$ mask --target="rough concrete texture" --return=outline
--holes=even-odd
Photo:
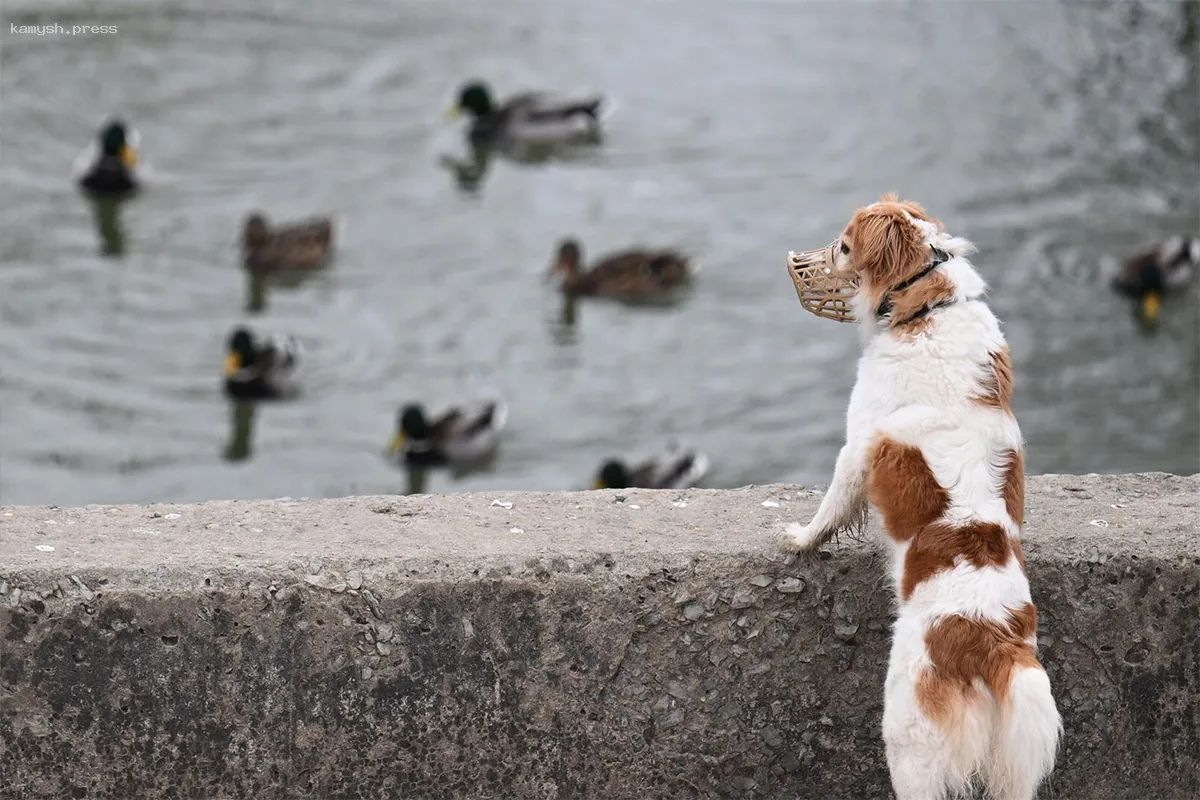
[[[818,496],[797,487],[775,486],[734,491],[646,491],[212,503],[187,506],[0,509],[0,795],[7,798],[314,797],[630,798],[683,797],[858,799],[891,797],[878,729],[891,607],[880,555],[868,545],[845,542],[810,560],[785,559],[772,538],[782,522],[810,517]],[[1040,617],[1041,647],[1065,720],[1065,746],[1044,798],[1091,800],[1200,797],[1200,477],[1153,476],[1050,476],[1030,479],[1026,550]]]

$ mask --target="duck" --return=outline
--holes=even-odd
[[[1115,291],[1138,300],[1140,304],[1139,310],[1144,321],[1152,324],[1158,321],[1163,295],[1184,289],[1194,278],[1200,266],[1200,236],[1187,236],[1177,235],[1169,238],[1159,246],[1142,251],[1127,259],[1111,284]]]
[[[502,401],[495,399],[483,402],[450,407],[431,423],[423,405],[419,403],[408,403],[401,408],[397,416],[396,430],[386,452],[391,460],[400,461],[410,468],[451,467],[462,469],[481,464],[490,460],[498,449],[499,435],[507,421],[507,407]]]
[[[337,236],[341,230],[340,218],[333,216],[318,216],[272,227],[263,211],[254,211],[247,215],[244,225],[242,242],[245,268],[252,273],[269,273],[318,270],[328,265]]]
[[[140,189],[143,181],[138,164],[140,135],[122,120],[115,118],[108,121],[99,132],[97,136],[76,158],[72,171],[73,178],[80,188],[94,196],[103,197],[123,197],[132,195]]]
[[[556,257],[546,279],[559,278],[561,291],[569,295],[592,295],[631,299],[650,298],[670,293],[686,285],[695,277],[696,269],[689,257],[675,250],[633,248],[609,254],[595,261],[588,270],[583,268],[582,244],[576,239],[568,237],[560,243]]]
[[[561,97],[542,92],[524,92],[512,96],[502,103],[496,103],[488,84],[481,80],[470,80],[460,87],[456,103],[446,113],[452,119],[464,115],[472,117],[467,140],[475,147],[505,148],[521,144],[571,144],[597,141],[600,133],[601,110],[605,103],[604,97],[599,95],[573,98]]]
[[[635,488],[680,490],[694,487],[709,471],[709,459],[704,453],[672,443],[661,453],[633,467],[628,466],[626,462],[616,458],[605,461],[597,473],[593,485],[593,489],[620,489]]]
[[[228,397],[240,400],[262,400],[290,398],[299,393],[299,372],[302,361],[302,349],[294,337],[271,333],[260,340],[247,328],[240,326],[232,331],[228,339],[224,370],[224,390]]]

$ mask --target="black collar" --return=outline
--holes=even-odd
[[[927,276],[951,258],[950,254],[945,251],[930,245],[933,255],[932,261],[917,274],[895,286],[883,299],[875,311],[876,318],[882,318],[892,311],[892,303],[890,295],[905,290]],[[927,306],[905,321],[917,319],[926,315],[935,309],[951,304],[952,300],[946,300],[931,306]]]

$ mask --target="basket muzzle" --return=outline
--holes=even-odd
[[[835,273],[835,253],[840,241],[835,241],[825,247],[798,253],[788,252],[788,268],[803,308],[816,316],[841,322],[854,322],[856,318],[849,303],[858,291],[858,283]]]

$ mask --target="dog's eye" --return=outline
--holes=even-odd
[[[840,251],[842,255],[848,255],[850,251],[849,246],[842,240],[840,247]]]

